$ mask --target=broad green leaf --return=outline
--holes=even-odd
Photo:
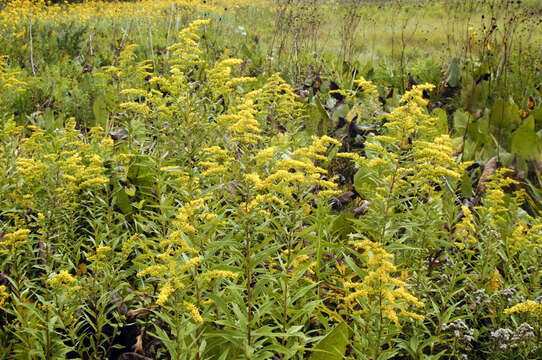
[[[45,111],[44,115],[43,116],[44,125],[47,130],[54,130],[56,127],[55,117],[53,111],[49,106]]]
[[[458,110],[454,113],[453,118],[453,124],[455,132],[455,136],[459,137],[463,137],[465,135],[465,131],[466,131],[470,120],[468,114],[461,110]]]
[[[536,158],[540,153],[540,146],[538,137],[535,132],[535,122],[533,116],[530,116],[524,120],[522,125],[516,130],[512,133],[511,138],[511,151],[517,153],[519,157],[523,158],[528,159]]]
[[[473,196],[473,188],[472,181],[468,173],[464,171],[464,173],[461,180],[461,190],[462,196],[466,198],[469,197]]]
[[[455,58],[454,58],[449,65],[447,71],[445,75],[445,82],[451,87],[457,87],[460,85],[461,81],[461,76],[459,64],[459,60]]]
[[[496,100],[491,109],[490,124],[493,129],[494,134],[499,135],[504,135],[506,131],[510,131],[516,128],[521,122],[521,120],[519,112],[519,108],[516,104],[507,102],[501,98]]]
[[[538,130],[542,129],[542,108],[537,108],[539,109],[534,109],[531,113],[531,114],[535,119],[535,123],[537,131]]]
[[[145,188],[150,188],[154,182],[154,170],[152,165],[147,157],[142,155],[138,155],[135,160],[130,166],[128,170],[127,177],[132,183],[138,186]]]
[[[332,113],[331,118],[332,118],[332,122],[335,127],[338,120],[340,117],[347,118],[347,117],[350,112],[350,108],[347,104],[342,104],[336,108]]]
[[[107,110],[107,106],[103,96],[98,96],[94,102],[93,105],[93,112],[95,120],[95,125],[99,125],[103,127],[105,127],[109,118],[109,114]]]
[[[354,217],[351,211],[343,211],[332,221],[331,228],[331,233],[336,235],[341,238],[345,237],[353,231],[352,224],[350,220],[354,218]]]
[[[489,135],[489,116],[488,111],[480,118],[472,122],[469,126],[469,135],[473,136],[478,144],[482,145],[491,144],[491,138]]]
[[[317,96],[314,97],[315,101],[316,107],[321,115],[317,130],[318,131],[318,135],[323,135],[327,134],[328,128],[328,124],[330,120],[330,116],[326,110],[323,106],[320,100]]]
[[[131,213],[132,211],[132,207],[130,198],[124,189],[124,188],[121,187],[117,193],[116,192],[115,203],[121,211],[122,213],[126,215]]]
[[[468,139],[467,138],[463,146],[463,161],[468,161],[473,160],[475,159],[476,151],[476,142]]]
[[[437,118],[436,119],[436,126],[440,133],[443,134],[448,134],[448,122],[447,115],[446,111],[440,108],[437,108],[433,110],[432,115]]]
[[[364,180],[364,171],[361,170],[363,169],[359,169],[354,176],[354,188],[360,195],[362,192],[362,188]]]
[[[315,346],[308,360],[342,360],[345,354],[347,345],[349,344],[351,332],[347,324],[343,322],[341,322]]]

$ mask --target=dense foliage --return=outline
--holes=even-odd
[[[173,1],[111,2],[48,4],[38,1],[3,2],[0,12],[1,63],[0,76],[0,359],[538,359],[542,357],[542,282],[541,153],[540,32],[532,31],[527,44],[521,44],[524,29],[539,25],[537,3],[455,1],[450,4],[293,1]],[[416,32],[410,26],[421,15],[448,9],[464,29],[448,51],[462,53],[440,64],[435,57],[412,60],[405,40]],[[366,14],[397,17],[399,48],[366,62],[356,55]],[[341,27],[334,47],[319,49],[327,11]],[[482,21],[463,22],[458,14],[483,15]],[[485,11],[494,12],[488,25]]]

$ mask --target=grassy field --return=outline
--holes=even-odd
[[[0,3],[0,359],[312,359],[542,359],[542,6],[539,1],[458,0],[448,1],[199,0],[59,3],[19,0]]]

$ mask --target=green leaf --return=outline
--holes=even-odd
[[[240,49],[240,54],[245,57],[249,59],[251,59],[253,58],[253,54],[251,50],[249,49],[245,43],[243,43]]]
[[[132,183],[143,188],[150,188],[154,182],[154,169],[152,164],[147,157],[142,155],[137,155],[135,160],[130,166],[128,170],[127,177]]]
[[[455,58],[454,58],[449,65],[447,71],[445,75],[445,82],[451,87],[457,87],[460,85],[461,81],[461,76],[459,64],[459,60]]]
[[[349,344],[351,332],[347,324],[343,322],[339,324],[316,345],[308,360],[342,360],[345,354],[347,345]]]
[[[350,111],[351,110],[349,106],[345,104],[342,104],[339,106],[333,111],[331,116],[332,122],[335,125],[340,117],[346,118]]]
[[[352,224],[350,220],[354,218],[354,217],[351,211],[343,211],[332,221],[331,226],[331,233],[336,235],[337,237],[341,238],[345,237],[353,231]]]
[[[531,114],[535,119],[535,123],[537,131],[538,130],[542,128],[542,107],[537,109],[536,109],[531,112]]]
[[[494,130],[494,134],[504,134],[504,131],[510,131],[514,129],[521,124],[521,120],[519,112],[519,108],[516,104],[508,102],[501,98],[496,100],[491,109],[490,124]]]
[[[330,117],[328,113],[317,96],[314,97],[316,106],[321,116],[318,125],[318,135],[326,135],[328,130],[328,124],[330,121]]]
[[[121,211],[123,214],[127,215],[131,213],[132,211],[132,207],[130,198],[126,192],[124,188],[121,187],[119,191],[116,194],[115,199],[115,203]]]
[[[379,354],[377,360],[387,360],[393,358],[397,355],[398,351],[395,349],[388,349]]]
[[[491,144],[491,138],[489,135],[489,116],[488,111],[480,118],[472,122],[469,128],[469,134],[473,136],[478,144],[482,144],[486,145]]]
[[[359,169],[354,176],[354,188],[359,194],[363,193],[362,188],[363,184],[365,180],[365,171],[362,171],[362,169]]]
[[[472,181],[468,173],[464,171],[464,173],[461,180],[461,190],[462,196],[466,198],[471,197],[474,195],[473,190],[473,186]]]
[[[453,118],[453,124],[455,131],[456,136],[461,137],[463,137],[469,123],[469,115],[463,111],[462,110],[458,110],[454,113]]]
[[[463,160],[466,161],[470,161],[475,159],[477,143],[473,141],[468,139],[464,142],[463,149]]]
[[[330,166],[331,162],[339,151],[340,150],[340,146],[334,145],[332,145],[329,151],[328,157],[327,158],[324,163],[324,168],[328,168]]]
[[[529,159],[536,158],[540,153],[540,146],[538,137],[535,131],[535,121],[533,116],[530,116],[524,120],[522,125],[512,133],[511,138],[511,151],[517,153],[518,156],[522,158]]]
[[[55,117],[53,111],[49,106],[45,111],[44,115],[43,116],[43,121],[46,129],[49,130],[54,130],[56,127]]]
[[[437,128],[441,134],[448,134],[448,122],[447,115],[446,111],[440,108],[437,108],[433,110],[432,115],[437,118],[436,125]]]
[[[93,112],[95,119],[95,125],[99,125],[103,127],[105,127],[107,124],[109,118],[109,114],[107,110],[107,106],[103,96],[98,96],[94,102],[93,105]]]

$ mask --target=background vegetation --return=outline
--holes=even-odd
[[[542,224],[541,220],[542,72],[542,9],[538,1],[459,0],[447,1],[253,1],[201,0],[57,3],[21,0],[0,3],[0,13],[0,277],[0,358],[7,359],[416,359],[539,359],[542,355]]]

